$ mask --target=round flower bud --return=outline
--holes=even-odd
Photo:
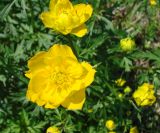
[[[131,128],[129,133],[138,133],[138,130],[136,126]]]
[[[128,86],[124,89],[124,93],[127,94],[131,92],[131,88]]]
[[[149,0],[150,4],[151,5],[156,6],[154,5],[158,5],[157,4],[156,0]]]
[[[115,129],[116,126],[113,120],[107,120],[106,123],[106,128],[111,131]]]
[[[60,133],[59,129],[57,127],[53,126],[51,127],[49,127],[46,132],[47,133]]]
[[[129,37],[125,38],[120,40],[120,46],[123,51],[129,51],[133,50],[134,46],[135,48],[135,44],[134,40],[133,40]]]

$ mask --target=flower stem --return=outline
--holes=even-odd
[[[68,46],[70,46],[74,54],[78,59],[79,57],[78,53],[73,43],[70,35],[67,35],[67,38],[69,42]]]

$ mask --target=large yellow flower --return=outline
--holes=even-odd
[[[144,85],[139,86],[137,90],[133,93],[133,97],[138,106],[145,106],[149,105],[150,106],[156,101],[156,97],[154,95],[154,89],[153,91],[154,86],[150,84],[146,83],[142,84]]]
[[[55,44],[50,48],[48,52],[40,52],[30,59],[28,62],[29,71],[27,71],[25,75],[30,79],[27,92],[27,98],[31,101],[36,103],[40,106],[45,106],[45,108],[56,108],[61,105],[66,108],[69,109],[81,109],[85,100],[85,88],[91,84],[93,82],[94,78],[95,71],[89,63],[85,62],[79,62],[73,53],[70,47],[66,45],[61,45]]]
[[[93,10],[90,4],[82,4],[72,5],[72,3],[68,0],[51,0],[50,2],[49,11],[43,12],[40,16],[40,17],[43,22],[45,26],[45,27],[50,28],[54,30],[58,31],[65,35],[69,34],[70,33],[80,37],[84,36],[87,32],[87,29],[85,24],[84,23],[91,17]]]

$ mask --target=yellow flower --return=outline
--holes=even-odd
[[[121,93],[119,93],[118,96],[120,99],[123,98],[123,94]]]
[[[74,110],[75,109],[81,109],[85,100],[85,88],[91,84],[93,82],[94,78],[95,71],[89,63],[85,62],[79,62],[73,53],[70,47],[66,45],[60,45],[56,44],[50,48],[48,52],[43,52],[45,51],[40,52],[30,59],[28,62],[29,71],[27,71],[25,75],[30,79],[27,92],[27,98],[31,101],[36,103],[40,106],[45,106],[45,108],[56,108],[61,105],[66,108]]]
[[[85,24],[84,23],[91,17],[93,10],[90,4],[82,4],[72,5],[72,3],[68,0],[51,0],[50,2],[49,11],[43,12],[40,16],[41,19],[45,26],[45,27],[50,28],[56,31],[58,31],[65,35],[69,34],[70,33],[80,37],[84,36],[87,32],[87,28]]]
[[[125,38],[120,40],[120,46],[123,51],[129,51],[133,50],[134,46],[135,48],[135,44],[134,40],[133,40],[129,37]]]
[[[49,127],[46,132],[47,133],[60,133],[59,129],[57,127],[53,126],[51,127]]]
[[[115,82],[117,85],[118,86],[122,87],[126,82],[127,81],[121,78],[117,79]]]
[[[117,133],[113,131],[110,131],[112,132],[108,132],[111,133]]]
[[[146,83],[142,84],[144,85],[139,86],[137,90],[133,93],[133,97],[138,106],[144,106],[149,105],[150,106],[156,101],[156,97],[154,95],[154,89],[153,91],[154,86],[150,84]]]
[[[136,126],[131,128],[129,133],[138,133],[138,130]]]
[[[113,130],[114,130],[116,126],[115,125],[114,121],[112,120],[107,120],[105,126],[106,124],[106,127],[107,129],[112,131]]]
[[[157,0],[148,0],[150,1],[150,5],[154,5],[153,6],[157,4]]]
[[[128,86],[124,89],[124,93],[127,94],[131,92],[131,88]]]

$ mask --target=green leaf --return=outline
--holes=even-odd
[[[6,80],[7,80],[5,76],[4,75],[0,75],[0,81],[4,84],[2,85],[6,86]]]

